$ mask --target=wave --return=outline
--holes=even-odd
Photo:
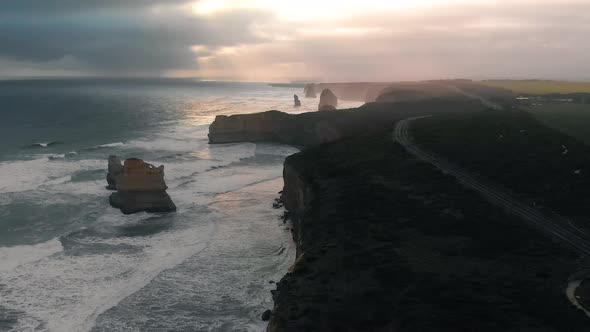
[[[0,289],[0,305],[10,309],[21,309],[26,313],[18,319],[15,330],[34,330],[41,322],[46,330],[65,331],[84,331],[91,330],[100,314],[116,306],[124,299],[140,290],[152,281],[159,274],[180,264],[187,259],[205,249],[215,227],[212,214],[204,215],[198,223],[183,224],[183,226],[145,236],[124,237],[111,234],[115,237],[93,237],[92,232],[85,234],[73,234],[56,241],[66,247],[57,254],[17,266],[7,271],[0,271],[0,278],[11,281],[4,289]],[[100,221],[101,228],[106,224],[125,224],[129,227],[134,227],[134,217],[128,218],[114,213],[103,216]],[[19,257],[16,252],[9,257]],[[27,320],[26,316],[36,318]]]
[[[50,141],[48,142],[44,142],[34,143],[28,146],[30,148],[46,148],[50,146],[56,145],[61,143],[57,141]]]
[[[56,155],[52,155],[47,158],[50,160],[55,160],[69,158],[74,157],[78,154],[74,151],[71,152],[70,152],[63,154]]]
[[[41,158],[30,160],[23,160],[4,162],[0,163],[0,193],[23,192],[36,189],[42,186],[52,185],[56,184],[55,179],[69,178],[77,172],[104,169],[106,170],[106,164],[103,160],[89,159],[81,160],[73,162],[62,156],[48,156],[46,155]],[[60,180],[58,184],[63,185],[63,181]],[[68,188],[71,190],[76,188]],[[87,188],[92,189],[92,187]]]
[[[114,142],[116,143],[112,143],[104,144],[96,146],[96,148],[101,148],[116,147],[126,145],[122,142]]]
[[[82,151],[89,151],[106,148],[111,148],[123,146],[126,144],[123,142],[115,142],[113,143],[102,144],[86,148],[82,149]]]
[[[0,247],[0,272],[6,272],[14,269],[21,265],[33,263],[40,260],[62,251],[62,245],[58,239],[54,239],[46,242],[34,245],[24,245],[9,247]]]

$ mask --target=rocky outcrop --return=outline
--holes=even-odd
[[[294,97],[294,107],[299,107],[301,106],[301,102],[298,96],[298,95],[295,94]]]
[[[211,125],[209,129],[209,137],[210,143],[254,142],[265,141],[281,141],[279,135],[286,134],[285,130],[288,128],[289,121],[295,116],[274,110],[266,112],[245,115],[217,116],[215,120]]]
[[[317,98],[316,89],[316,84],[310,83],[311,84],[307,84],[304,88],[304,93],[306,98]]]
[[[328,89],[324,89],[326,90],[323,90],[320,96],[320,100],[318,108],[318,111],[325,111],[336,110],[338,103],[338,99],[334,93],[330,90]]]
[[[171,212],[176,211],[176,207],[169,196],[166,192],[167,186],[164,180],[164,166],[156,167],[141,160],[133,158],[125,160],[122,166],[118,157],[112,155],[109,159],[109,173],[106,180],[109,181],[109,188],[118,190],[116,193],[111,194],[109,201],[112,206],[119,209],[125,214],[131,214],[145,211],[149,213],[166,212]]]
[[[116,190],[116,180],[123,172],[123,166],[121,163],[121,161],[117,156],[111,155],[108,160],[108,165],[107,182],[108,184],[106,188],[110,190]]]

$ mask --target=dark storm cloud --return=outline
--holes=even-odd
[[[75,59],[78,67],[85,67],[85,71],[106,74],[136,74],[157,75],[169,70],[186,69],[196,69],[195,55],[191,50],[192,45],[205,45],[211,48],[258,41],[259,37],[252,33],[250,27],[252,23],[266,18],[269,14],[259,11],[228,12],[209,17],[192,16],[188,8],[174,5],[185,4],[186,0],[165,2],[152,0],[136,1],[100,1],[60,0],[56,1],[10,0],[2,5],[0,20],[0,59],[42,64],[50,62],[56,67],[55,61],[65,58]]]
[[[167,5],[182,4],[188,2],[185,0],[168,0],[164,1],[160,0],[2,0],[0,14],[23,15],[25,16],[33,14],[49,14],[56,13],[60,15],[73,12],[101,10],[102,9],[110,10],[121,9],[141,9],[156,5],[160,5],[163,3]]]

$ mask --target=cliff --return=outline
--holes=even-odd
[[[282,199],[291,216],[297,248],[297,260],[290,272],[278,283],[273,295],[275,305],[268,328],[268,332],[429,331],[476,331],[480,332],[513,331],[574,331],[586,329],[588,317],[569,303],[565,295],[565,283],[578,264],[578,257],[564,247],[537,234],[518,219],[502,212],[428,165],[412,157],[391,140],[391,128],[311,148],[287,158],[284,169],[285,184]]]
[[[209,128],[209,140],[211,144],[238,142],[275,142],[297,146],[308,147],[337,140],[369,131],[379,130],[399,119],[415,116],[435,114],[442,112],[454,112],[458,110],[473,111],[485,108],[479,101],[461,97],[453,99],[431,99],[418,102],[402,102],[394,104],[385,104],[371,103],[355,109],[315,112],[294,115],[276,111],[242,115],[224,116],[218,116]]]

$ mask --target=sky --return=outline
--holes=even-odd
[[[390,81],[459,78],[487,79],[502,78],[518,79],[527,78],[543,79],[590,80],[590,1],[583,0],[266,0],[3,0],[0,6],[0,77],[55,76],[198,77],[207,79],[274,82],[298,80],[333,81]]]

